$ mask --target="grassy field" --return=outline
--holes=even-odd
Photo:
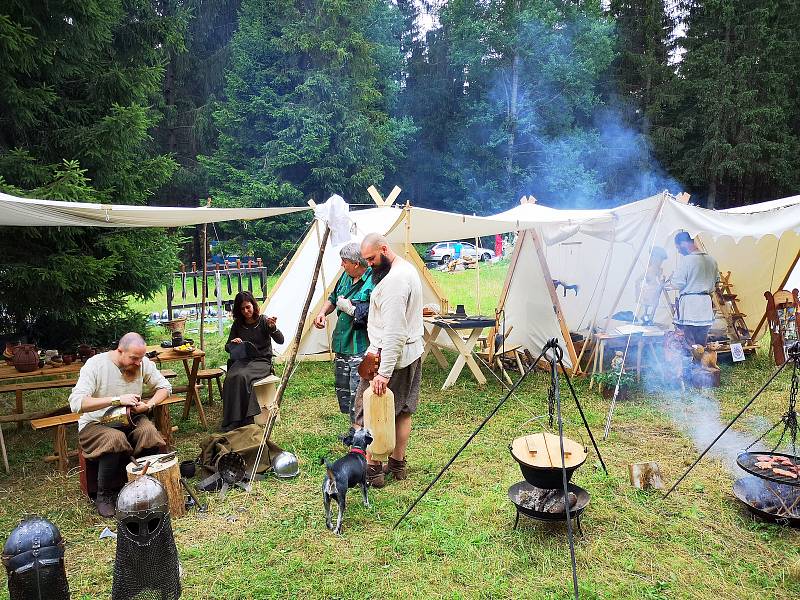
[[[451,390],[440,391],[446,373],[430,360],[424,368],[422,398],[409,449],[410,478],[370,492],[372,508],[365,509],[351,492],[343,537],[336,537],[324,527],[320,486],[324,473],[318,458],[346,452],[336,438],[347,426],[336,410],[332,371],[328,363],[303,363],[294,374],[273,439],[300,457],[301,474],[293,480],[270,479],[256,485],[253,493],[231,492],[223,501],[209,495],[210,511],[206,516],[193,512],[173,524],[183,569],[184,598],[510,598],[559,599],[571,597],[570,561],[564,526],[522,520],[519,530],[513,531],[514,511],[505,492],[522,477],[506,447],[514,437],[546,428],[547,384],[543,373],[531,376],[397,530],[392,525],[498,401],[502,391],[496,381],[480,387],[465,373]],[[732,473],[717,459],[704,460],[666,502],[658,493],[635,491],[628,483],[627,464],[647,460],[658,460],[668,483],[674,481],[698,454],[691,440],[666,413],[689,409],[689,398],[639,393],[618,406],[611,435],[600,447],[610,475],[601,472],[595,452],[573,478],[593,495],[575,548],[582,599],[782,599],[798,596],[800,584],[789,576],[789,566],[800,561],[799,536],[794,530],[757,522],[741,509],[731,495]],[[39,513],[55,521],[67,540],[67,567],[73,598],[108,598],[115,543],[97,538],[107,524],[80,495],[77,468],[64,477],[40,460],[50,447],[50,435],[5,427],[13,474],[0,476],[0,532],[8,532],[24,514]],[[716,391],[720,420],[730,419],[773,369],[766,356],[760,355],[737,367],[723,366],[723,387]],[[784,412],[790,379],[784,373],[738,426],[751,439]],[[453,300],[473,312],[474,273],[437,274]],[[607,403],[581,381],[576,386],[594,433],[600,434]],[[194,458],[204,434],[193,413],[177,434],[180,458]],[[480,272],[488,308],[502,285],[503,265]],[[588,443],[574,406],[564,388],[566,435]],[[25,408],[63,403],[63,392],[31,397]],[[209,365],[224,359],[219,337],[209,336]],[[218,423],[222,408],[218,402],[206,409],[212,423]],[[0,396],[0,413],[10,412],[14,399]],[[179,407],[173,407],[173,418],[179,423]]]

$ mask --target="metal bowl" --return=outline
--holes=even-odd
[[[751,502],[763,502],[763,498],[767,498],[773,494],[767,489],[768,484],[774,491],[779,493],[783,492],[788,495],[797,493],[797,487],[779,483],[771,483],[757,476],[749,475],[735,481],[733,487],[733,494],[749,511],[763,520],[793,527],[800,528],[800,517],[795,517],[778,515],[756,507]]]
[[[510,500],[516,507],[519,512],[527,516],[538,520],[547,521],[566,521],[566,512],[554,513],[538,511],[518,503],[516,499],[518,495],[521,491],[529,490],[533,487],[540,487],[538,486],[531,486],[527,481],[522,481],[511,486],[508,491],[508,496]],[[570,517],[575,518],[581,515],[588,505],[590,500],[590,495],[588,491],[574,484],[569,483],[567,489],[577,496],[576,506],[570,509]]]

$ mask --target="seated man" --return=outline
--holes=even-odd
[[[69,398],[71,410],[81,414],[78,424],[80,446],[85,458],[98,460],[97,510],[104,517],[113,517],[115,512],[114,484],[120,479],[120,472],[127,463],[130,455],[139,456],[157,453],[166,442],[145,414],[170,395],[172,387],[151,361],[145,357],[146,347],[144,339],[138,333],[127,333],[120,340],[117,349],[90,357],[81,369],[79,379]],[[129,407],[133,425],[124,429],[104,424],[104,417],[117,407]],[[153,397],[147,401],[141,399],[143,384],[156,390]]]

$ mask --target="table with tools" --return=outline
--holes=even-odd
[[[197,348],[190,352],[180,352],[172,348],[163,348],[160,346],[147,346],[147,352],[153,351],[157,352],[156,358],[152,359],[160,365],[166,362],[182,361],[187,377],[187,387],[182,418],[187,419],[192,403],[196,406],[201,423],[206,429],[208,426],[206,416],[199,396],[197,392],[197,376],[200,365],[205,356],[205,352]],[[192,363],[190,367],[189,363],[190,359]]]
[[[465,365],[470,369],[479,384],[486,384],[486,379],[471,353],[484,329],[496,326],[496,319],[485,316],[472,316],[457,314],[444,315],[427,317],[423,319],[426,326],[424,335],[425,347],[422,357],[423,363],[429,353],[433,355],[440,366],[446,370],[449,365],[437,341],[442,331],[446,333],[459,355],[452,367],[442,387],[443,390],[453,386]],[[462,336],[462,332],[469,332],[465,340]]]

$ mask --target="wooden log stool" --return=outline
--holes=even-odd
[[[148,475],[158,480],[165,488],[168,500],[170,515],[174,518],[178,518],[186,514],[184,491],[180,479],[180,470],[177,456],[166,462],[158,462],[166,454],[157,454],[138,458],[138,462],[142,465],[148,462],[150,463],[145,473],[141,470],[137,472],[133,469],[139,469],[133,461],[126,466],[126,470],[128,481],[133,481],[144,474]]]
[[[198,370],[196,379],[199,384],[202,381],[207,382],[208,400],[208,404],[213,404],[213,393],[212,380],[215,380],[221,399],[222,395],[222,386],[221,379],[225,372],[220,368],[211,368],[209,369],[202,369]]]

